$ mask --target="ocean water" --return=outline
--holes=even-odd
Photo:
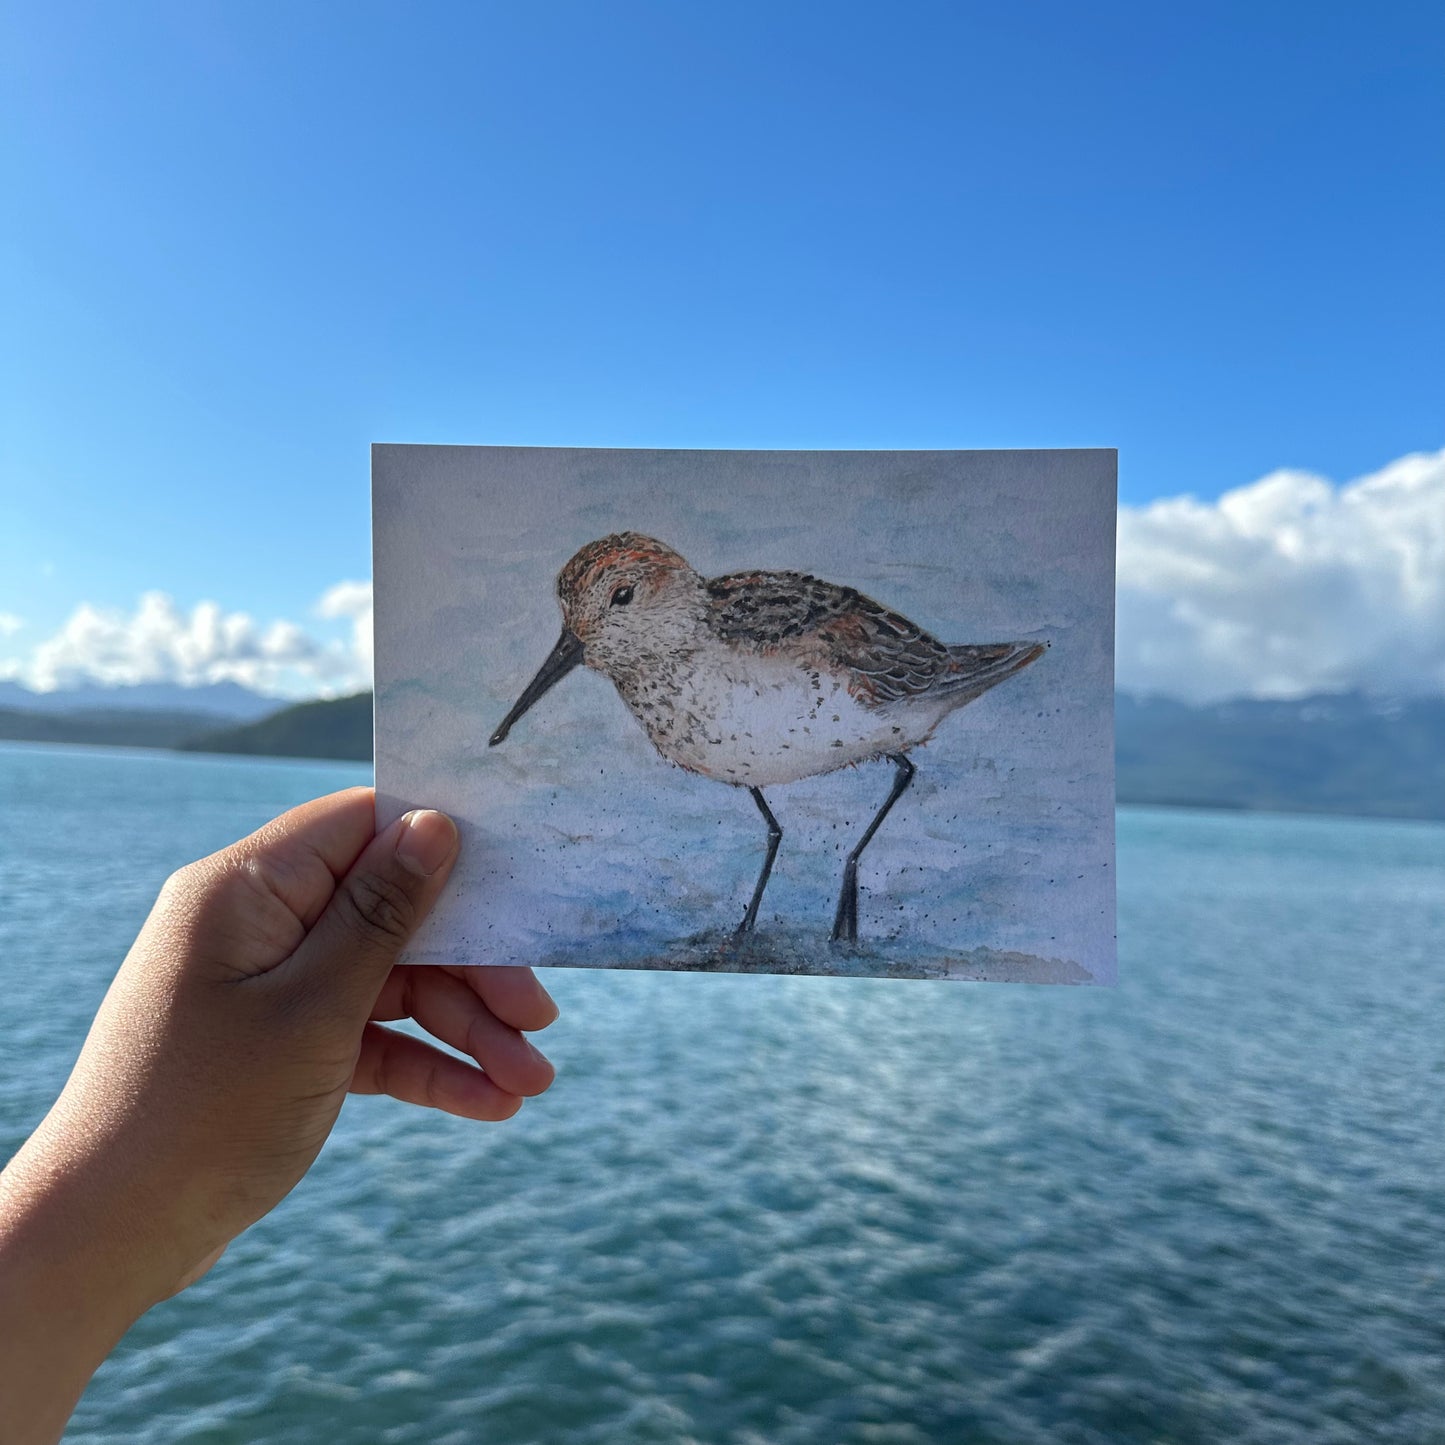
[[[707,1445],[1248,1442],[1445,1442],[1445,827],[1346,820],[1124,810],[1119,813],[1120,987],[1106,990],[934,982],[567,970],[546,977],[564,1012],[546,1038],[559,1081],[507,1126],[476,1126],[378,1099],[352,1099],[313,1173],[196,1287],[143,1319],[93,1383],[67,1439],[255,1445],[325,1442],[703,1442]],[[0,968],[9,1009],[0,1073],[0,1149],[13,1150],[58,1090],[113,969],[167,871],[303,798],[365,778],[350,767],[0,747]]]

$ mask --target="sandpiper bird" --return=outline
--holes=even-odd
[[[672,548],[648,536],[626,531],[590,542],[565,564],[556,584],[565,624],[557,644],[488,741],[497,746],[534,703],[580,662],[608,676],[661,755],[690,771],[748,790],[768,828],[767,851],[739,933],[752,930],[783,833],[761,790],[866,761],[887,758],[896,767],[891,792],[846,859],[832,938],[852,942],[857,938],[857,868],[859,857],[916,773],[907,752],[927,741],[943,718],[1034,661],[1047,644],[1027,641],[948,647],[911,622],[857,591],[798,572],[741,572],[705,580]]]

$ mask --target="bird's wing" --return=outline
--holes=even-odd
[[[853,589],[797,572],[752,572],[731,574],[707,581],[711,629],[722,641],[768,653],[786,644],[796,648],[808,666],[845,672],[850,692],[862,701],[879,706],[943,687],[959,668],[953,651],[906,618]]]
[[[1004,643],[952,646],[948,650],[952,663],[950,673],[940,682],[938,690],[962,704],[972,700],[1036,660],[1046,649],[1049,643],[1033,641],[1017,641]]]

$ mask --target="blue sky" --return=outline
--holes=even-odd
[[[25,624],[0,641],[0,661],[21,656],[83,603],[130,610],[148,588],[269,618],[306,619],[333,582],[368,576],[367,443],[376,440],[671,446],[1119,446],[1125,502],[1192,492],[1205,500],[1283,466],[1347,480],[1443,442],[1445,8],[1437,5],[895,5],[69,4],[10,4],[0,28],[0,180],[7,202],[1,242],[0,610]]]

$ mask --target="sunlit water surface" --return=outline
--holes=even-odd
[[[67,1439],[279,1445],[283,1442],[728,1442],[732,1445],[953,1442],[1433,1442],[1445,1437],[1445,827],[1343,820],[1123,810],[1119,833],[1121,987],[1111,990],[853,979],[556,971],[546,980],[564,1009],[546,1043],[561,1072],[553,1090],[504,1127],[470,1125],[380,1099],[353,1099],[311,1176],[198,1286],[143,1319],[91,1387]],[[367,777],[355,767],[18,747],[0,748],[0,961],[9,1041],[0,1065],[0,1148],[16,1147],[59,1089],[102,992],[166,872],[300,800]]]

